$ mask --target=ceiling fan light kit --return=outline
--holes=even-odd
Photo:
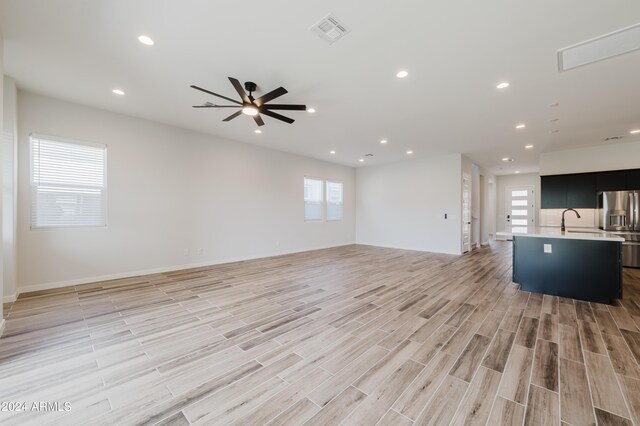
[[[261,117],[262,114],[290,124],[294,122],[295,120],[277,113],[273,110],[306,111],[307,109],[306,105],[284,104],[268,104],[268,102],[281,96],[289,92],[281,86],[258,98],[254,98],[252,94],[257,89],[257,85],[253,82],[245,82],[244,89],[237,79],[228,76],[229,80],[240,97],[241,101],[236,100],[213,92],[191,84],[192,88],[228,101],[236,105],[218,105],[208,102],[203,105],[195,105],[194,108],[239,108],[239,110],[226,118],[222,121],[229,121],[237,117],[242,114],[251,116],[258,126],[262,126],[265,124]]]

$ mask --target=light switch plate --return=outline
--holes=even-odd
[[[552,253],[552,245],[550,244],[544,244],[544,253]]]

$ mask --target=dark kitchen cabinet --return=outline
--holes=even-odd
[[[601,172],[595,173],[596,175],[597,188],[596,189],[597,192],[604,191],[612,191],[625,190],[627,183],[627,171],[621,170],[623,171],[619,171]]]
[[[596,174],[592,173],[584,173],[582,174],[578,174],[566,175],[567,181],[567,200],[566,207],[577,208],[597,208]]]
[[[567,196],[568,182],[567,175],[556,175],[552,176],[541,176],[541,208],[546,209],[567,208]]]
[[[626,184],[626,189],[629,190],[640,190],[640,169],[636,169],[632,170],[628,170],[627,172],[626,179],[627,177]]]
[[[559,175],[541,176],[541,208],[545,209],[584,208],[598,208],[598,199],[597,194],[602,191],[635,190],[640,190],[640,169],[601,172]]]

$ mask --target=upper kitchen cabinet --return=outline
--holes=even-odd
[[[626,189],[629,190],[640,190],[640,169],[636,169],[632,170],[628,170],[627,173],[627,180]]]
[[[636,190],[640,190],[640,169],[627,170],[547,176],[541,176],[541,208],[545,209],[574,208],[597,208],[597,194],[601,191]]]
[[[568,182],[567,175],[556,175],[552,176],[541,176],[541,208],[545,209],[566,208],[567,204],[567,196]]]
[[[596,179],[597,185],[596,190],[597,192],[604,191],[612,191],[625,190],[627,185],[627,170],[618,171],[602,172],[596,173]]]
[[[581,174],[577,174],[567,175],[567,208],[596,208],[597,206],[596,175],[592,173],[585,173]]]

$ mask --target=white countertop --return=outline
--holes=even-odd
[[[527,237],[559,238],[570,239],[606,241],[625,242],[624,238],[615,234],[607,233],[599,229],[583,228],[568,228],[563,234],[559,227],[529,227],[524,231],[518,231],[514,232],[506,231],[501,231],[496,233],[497,236],[504,237],[522,236]]]

